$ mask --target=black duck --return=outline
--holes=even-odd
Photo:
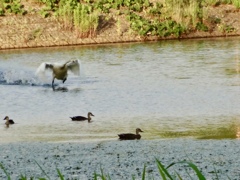
[[[10,120],[8,116],[7,116],[2,120],[6,120],[5,124],[7,125],[5,126],[9,127],[10,124],[15,124],[15,123],[11,118]]]
[[[95,116],[90,112],[89,111],[87,116],[89,117],[78,116],[70,117],[72,120],[73,121],[83,121],[88,120],[89,123],[91,120],[91,116]]]
[[[139,128],[136,129],[136,134],[130,133],[126,133],[118,134],[120,140],[128,140],[141,139],[141,134],[140,136],[139,132],[145,132],[143,131]]]

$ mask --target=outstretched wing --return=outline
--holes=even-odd
[[[75,60],[71,61],[67,64],[68,70],[69,70],[75,75],[80,76],[80,60]]]
[[[36,74],[43,73],[47,70],[52,70],[53,68],[53,64],[49,63],[45,63],[45,62],[41,64],[36,71]]]
[[[53,68],[53,64],[49,63],[45,63],[45,62],[41,64],[37,69],[35,74],[42,79],[45,79],[46,78],[46,74],[44,73],[48,70],[51,70],[51,72]]]

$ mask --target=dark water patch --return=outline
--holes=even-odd
[[[66,87],[54,87],[53,91],[56,92],[68,92],[68,88]]]

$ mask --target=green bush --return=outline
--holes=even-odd
[[[2,8],[0,8],[0,16],[4,16],[5,10]]]
[[[142,17],[134,13],[130,14],[128,17],[129,21],[130,19],[131,28],[142,36],[150,35],[154,35],[158,36],[163,37],[171,36],[180,37],[183,32],[185,32],[185,28],[182,25],[171,19],[167,19],[164,21],[160,21],[158,20],[152,21],[145,19]]]
[[[200,22],[198,22],[196,26],[196,29],[202,31],[206,31],[204,32],[208,31],[208,27],[202,23]]]
[[[21,5],[19,0],[15,0],[9,1],[10,0],[5,0],[3,4],[4,9],[2,10],[5,12],[4,10],[5,8],[6,12],[11,13],[24,15],[28,12],[25,10],[24,11],[24,7],[22,4]]]

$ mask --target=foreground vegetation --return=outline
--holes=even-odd
[[[144,0],[70,0],[28,0],[40,5],[42,7],[39,12],[43,17],[47,18],[50,16],[54,16],[63,24],[64,28],[76,31],[79,37],[95,37],[97,32],[104,24],[108,24],[113,17],[116,22],[120,26],[119,18],[124,16],[130,24],[132,31],[143,37],[146,36],[150,36],[169,37],[167,36],[179,37],[184,33],[188,33],[192,31],[208,31],[207,21],[210,21],[217,24],[221,23],[221,18],[208,19],[207,12],[204,12],[204,7],[209,6],[217,6],[221,4],[232,4],[238,8],[240,8],[240,0],[160,0],[158,1]],[[24,15],[31,13],[31,9],[26,10],[24,6],[22,5],[20,0],[0,0],[0,15],[3,16],[10,13]],[[230,27],[226,27],[223,31],[231,32],[235,30]]]
[[[169,170],[171,166],[182,164],[186,171],[186,176],[190,178],[190,179],[194,179],[193,178],[189,173],[189,168],[193,171],[194,171],[196,175],[195,178],[197,177],[200,180],[206,180],[206,179],[202,173],[194,163],[186,161],[175,162],[166,167],[157,159],[156,158],[156,162],[158,169],[159,173],[159,177],[163,179],[164,180],[171,179],[169,180],[174,180],[178,179],[181,180],[183,179],[179,173],[175,171],[174,175],[170,173]],[[93,175],[94,175],[94,180],[111,180],[111,178],[109,175],[105,175],[102,169],[101,168],[101,173],[99,174],[95,172]],[[45,172],[41,166],[35,161],[36,163],[45,175],[46,177],[38,178],[36,179],[43,180],[50,180],[50,178]],[[0,167],[6,175],[8,180],[11,180],[11,178],[9,174],[2,164],[0,162]],[[146,167],[145,164],[142,173],[142,180],[145,180],[146,178]],[[21,175],[21,176],[20,180],[25,180],[29,179],[33,180],[35,178],[33,177],[28,178],[26,175]],[[64,180],[64,176],[60,171],[58,168],[57,171],[58,175],[61,180]],[[215,176],[214,178],[217,180],[219,179],[217,173],[218,172],[214,172]],[[135,180],[135,178],[136,177],[132,176],[132,179]]]

